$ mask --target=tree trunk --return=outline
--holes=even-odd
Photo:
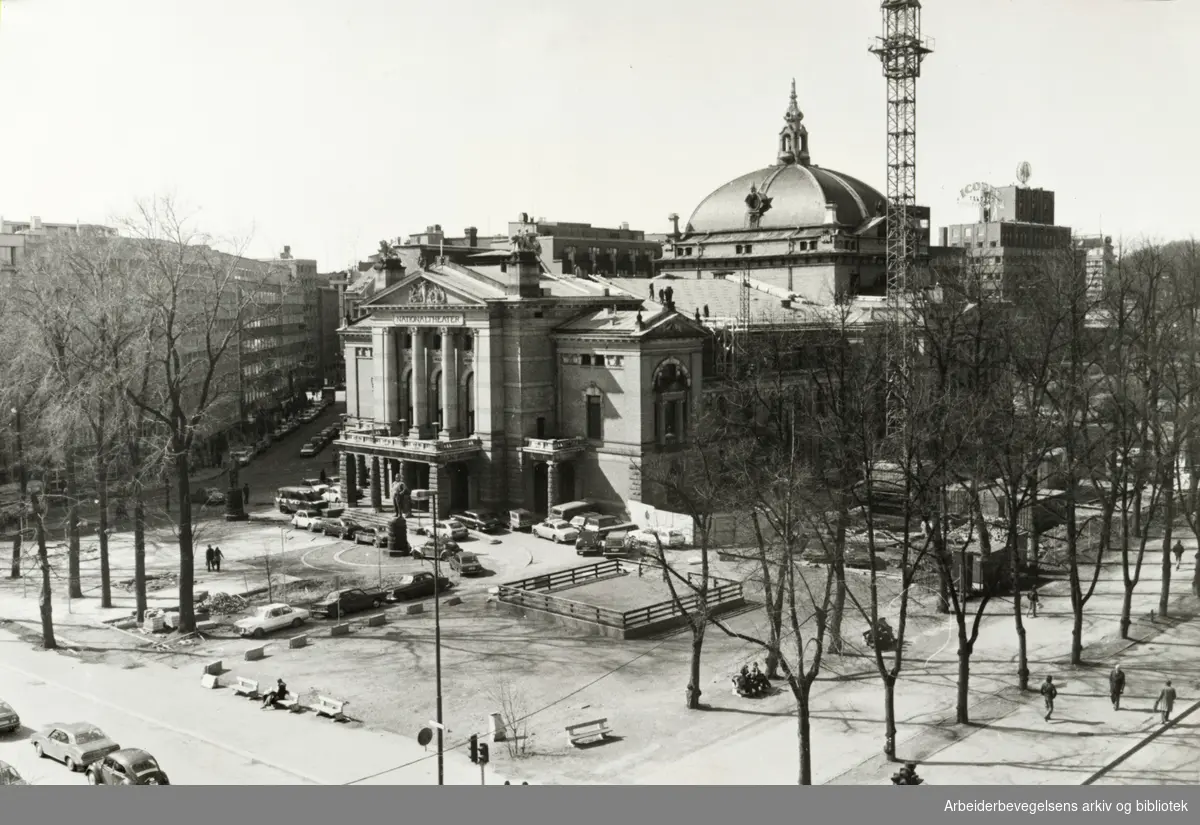
[[[973,645],[967,641],[965,628],[960,624],[959,634],[960,640],[958,655],[957,695],[956,708],[956,719],[958,724],[969,724],[970,720],[969,703],[970,663],[973,650]]]
[[[804,786],[812,785],[812,763],[810,705],[810,685],[801,680],[795,680],[792,687],[797,703],[797,732],[799,755],[799,767],[798,784]]]
[[[134,515],[135,586],[136,612],[138,624],[142,624],[147,607],[147,590],[145,558],[146,543],[145,534],[145,506],[141,488],[139,483],[135,488]]]
[[[44,513],[39,511],[35,514],[39,564],[41,571],[41,585],[39,601],[39,606],[42,628],[43,648],[48,650],[57,648],[53,622],[52,591],[50,568],[48,557],[46,532],[44,518]]]
[[[83,595],[81,583],[80,552],[79,495],[76,459],[69,455],[66,461],[66,472],[68,527],[68,564],[69,594],[71,599],[82,599]]]
[[[702,692],[700,687],[701,677],[701,665],[702,651],[707,624],[702,617],[692,629],[692,636],[689,679],[687,690],[687,709],[692,710],[700,709],[700,699]]]
[[[1071,664],[1078,666],[1083,664],[1082,654],[1083,650],[1082,634],[1083,632],[1083,611],[1080,609],[1075,611],[1073,616],[1070,660]]]
[[[96,479],[97,483],[99,515],[98,520],[98,539],[100,560],[101,592],[101,608],[112,608],[112,597],[110,571],[108,522],[108,508],[109,498],[107,481],[108,471],[105,458],[98,453]]]
[[[11,563],[10,579],[19,579],[21,574],[22,531],[23,522],[18,529],[14,536]]]
[[[844,651],[844,641],[842,635],[842,629],[847,593],[847,584],[844,563],[839,559],[835,558],[833,562],[835,580],[832,606],[829,627],[829,653],[840,656]]]
[[[187,448],[177,448],[175,457],[176,481],[178,488],[180,568],[179,573],[179,633],[184,634],[195,632],[194,591],[194,558],[192,512],[190,497],[190,462]]]
[[[895,701],[895,692],[896,678],[890,674],[883,677],[885,698],[885,740],[884,753],[890,759],[894,759],[896,754],[896,739],[897,731]]]
[[[1119,622],[1119,633],[1121,639],[1128,639],[1131,625],[1132,598],[1136,583],[1131,577],[1129,556],[1130,548],[1130,534],[1128,512],[1129,508],[1125,507],[1121,517],[1122,533],[1122,546],[1121,550],[1123,591],[1121,612]]]
[[[1008,537],[1009,544],[1010,574],[1013,590],[1013,613],[1018,645],[1018,681],[1020,690],[1024,691],[1028,689],[1030,675],[1028,661],[1027,634],[1023,621],[1023,607],[1022,600],[1020,554],[1018,546],[1020,516],[1015,505],[1015,495],[1010,505]]]
[[[1171,545],[1175,515],[1174,496],[1174,472],[1169,472],[1167,476],[1164,501],[1165,505],[1164,515],[1165,527],[1163,540],[1161,565],[1162,569],[1162,577],[1159,601],[1159,615],[1164,619],[1168,617],[1170,610],[1170,595],[1172,574]]]

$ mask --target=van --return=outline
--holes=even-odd
[[[581,500],[555,505],[549,509],[547,519],[561,519],[565,521],[570,522],[572,518],[580,514],[594,509],[595,506],[593,502],[585,500]]]
[[[329,503],[324,499],[320,491],[305,487],[283,487],[278,489],[275,498],[276,505],[281,513],[293,513],[300,509],[325,509]]]

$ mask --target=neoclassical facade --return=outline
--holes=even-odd
[[[379,262],[381,288],[362,307],[364,316],[340,328],[346,363],[347,422],[339,442],[345,499],[356,505],[358,488],[367,488],[370,504],[382,508],[394,481],[402,479],[409,489],[430,489],[442,514],[475,507],[499,510],[521,506],[542,514],[555,503],[587,497],[616,508],[643,497],[641,461],[645,455],[685,443],[700,399],[704,330],[670,304],[650,304],[589,278],[557,275],[542,261],[536,239],[518,234],[508,255],[481,254],[462,264],[444,258],[416,263],[398,256]]]

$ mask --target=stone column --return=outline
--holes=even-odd
[[[476,332],[474,347],[474,367],[475,389],[474,399],[476,420],[475,433],[489,436],[493,433],[492,364],[492,341],[489,329],[483,329]]]
[[[381,476],[381,461],[379,457],[372,457],[371,461],[370,494],[371,505],[375,512],[381,512],[383,497],[382,488],[383,480]]]
[[[458,414],[458,347],[456,331],[443,326],[440,330],[442,338],[442,393],[443,419],[439,435],[440,439],[448,439],[454,436],[459,427]]]
[[[356,490],[360,489],[364,484],[369,483],[369,472],[367,459],[365,455],[357,455],[357,481]]]
[[[560,483],[558,462],[552,460],[547,462],[547,494],[548,508],[560,503],[559,498],[559,489]]]
[[[352,453],[346,451],[343,455],[341,478],[340,484],[342,501],[349,507],[356,506],[358,499],[357,492],[358,488],[357,481],[357,457]]]
[[[377,425],[387,428],[389,434],[393,433],[399,417],[398,400],[398,368],[395,347],[394,330],[381,327],[372,330],[372,350],[375,385],[373,394],[374,410],[374,418]]]
[[[412,398],[413,419],[410,431],[410,438],[420,438],[422,428],[427,422],[428,412],[426,334],[423,328],[414,327],[409,329],[412,337],[412,384],[411,388]]]
[[[449,485],[444,483],[442,476],[445,469],[435,463],[431,463],[429,473],[429,489],[431,498],[437,502],[437,514],[439,519],[448,518],[449,502]]]

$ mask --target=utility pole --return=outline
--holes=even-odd
[[[434,577],[435,660],[436,706],[438,785],[444,785],[444,733],[441,653],[440,634],[440,553],[437,529],[437,500],[436,491],[425,490],[423,491],[413,491],[415,500],[419,492],[429,499],[432,522]],[[435,465],[430,472],[438,472],[439,468]]]

